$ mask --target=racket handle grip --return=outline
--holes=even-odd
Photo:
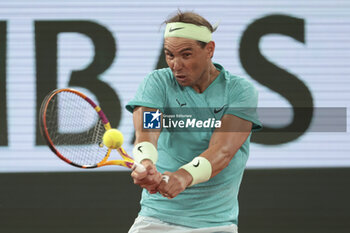
[[[146,169],[142,164],[135,162],[134,163],[134,164],[132,168],[132,170],[134,170],[139,173],[141,173],[145,171],[146,171]]]

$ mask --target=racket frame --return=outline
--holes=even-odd
[[[103,160],[96,164],[92,165],[80,165],[70,160],[63,156],[55,146],[49,134],[47,126],[46,117],[46,111],[50,102],[54,96],[62,92],[69,92],[77,95],[83,99],[90,104],[93,109],[97,112],[101,120],[106,131],[112,128],[106,116],[100,107],[96,104],[88,97],[84,94],[74,89],[70,88],[64,88],[62,89],[57,89],[50,92],[44,99],[40,109],[39,120],[40,131],[51,151],[55,153],[60,159],[69,164],[76,167],[89,169],[90,168],[95,168],[104,166],[109,165],[117,165],[126,167],[132,169],[142,170],[145,168],[138,168],[143,165],[135,163],[132,157],[128,155],[126,151],[121,147],[116,149],[120,155],[124,160],[108,160],[112,149],[109,148]]]

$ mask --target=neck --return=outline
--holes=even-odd
[[[217,70],[213,63],[210,63],[209,68],[203,72],[202,77],[199,79],[200,83],[198,83],[191,87],[198,93],[203,93],[216,78],[219,74],[221,72]]]

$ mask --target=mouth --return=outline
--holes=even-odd
[[[182,81],[186,79],[186,76],[184,75],[175,75],[175,78],[178,80]]]

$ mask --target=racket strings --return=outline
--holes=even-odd
[[[52,142],[61,155],[75,164],[82,166],[92,166],[103,160],[109,149],[100,146],[105,129],[102,122],[94,108],[86,101],[82,97],[70,92],[60,92],[53,97],[49,103],[46,111],[47,129]]]

